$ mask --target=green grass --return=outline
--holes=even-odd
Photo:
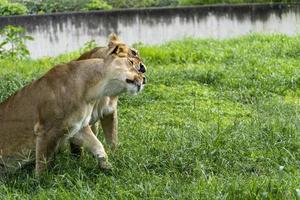
[[[252,35],[228,40],[210,40],[186,39],[172,42],[159,46],[138,46],[148,68],[148,84],[143,93],[137,96],[122,96],[119,105],[119,128],[120,146],[114,154],[107,148],[114,170],[112,175],[106,176],[97,169],[96,160],[86,151],[83,157],[77,160],[70,157],[68,149],[56,156],[56,165],[39,180],[34,178],[34,172],[30,167],[4,178],[0,184],[0,196],[5,199],[180,199],[300,199],[300,120],[299,116],[300,76],[300,36],[291,37],[280,35]],[[65,62],[77,56],[78,52],[54,58],[49,58],[33,61],[29,60],[16,63],[12,61],[0,61],[0,102],[23,85],[40,75],[56,63]]]

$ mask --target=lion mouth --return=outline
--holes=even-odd
[[[134,80],[126,79],[126,82],[129,84],[131,84],[137,87],[137,90],[140,91],[142,87],[141,88],[141,84],[140,84],[136,81]]]
[[[128,79],[126,79],[126,81],[127,83],[137,85],[136,82],[136,81]]]
[[[134,85],[138,86],[141,85],[136,82],[138,81],[127,79],[126,79],[126,82],[130,84],[134,84]],[[146,77],[143,77],[143,80],[142,85],[144,85],[148,82],[147,81]]]

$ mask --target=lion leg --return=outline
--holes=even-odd
[[[37,133],[36,142],[36,175],[39,176],[47,167],[52,160],[54,154],[56,150],[60,140],[59,134],[61,133],[58,129],[54,128],[53,128],[46,132],[41,132]]]
[[[116,110],[111,114],[107,115],[100,119],[101,124],[104,134],[106,142],[111,146],[112,150],[115,150],[117,146],[118,140],[118,134],[117,130],[118,122],[117,116],[117,112]]]
[[[103,170],[107,171],[111,170],[112,166],[111,165],[108,161],[108,157],[102,144],[94,134],[89,126],[85,126],[87,127],[83,127],[73,138],[71,138],[72,143],[76,144],[77,145],[82,146],[86,148],[96,157],[99,162],[99,167]]]
[[[99,123],[97,120],[97,122],[91,125],[91,129],[96,136],[98,135],[99,131]]]
[[[81,150],[81,146],[76,144],[74,144],[72,140],[70,140],[70,144],[71,154],[76,157],[78,158],[80,157],[82,152]],[[94,132],[97,137],[98,134],[98,129],[99,131],[98,126],[99,126],[97,121],[96,123],[92,124],[91,127],[93,134]]]

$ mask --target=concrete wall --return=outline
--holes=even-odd
[[[0,17],[0,28],[9,24],[22,26],[27,29],[27,33],[36,39],[27,43],[33,57],[52,56],[76,50],[89,40],[94,39],[100,44],[105,44],[107,36],[112,32],[120,34],[124,41],[130,44],[138,42],[149,44],[157,44],[176,39],[188,36],[206,38],[227,38],[247,34],[252,32],[267,33],[282,33],[291,35],[300,33],[300,5],[274,4],[254,4],[250,5],[237,5],[229,6],[225,5],[173,8],[140,9],[91,12],[81,13],[68,13],[45,15],[22,16]]]

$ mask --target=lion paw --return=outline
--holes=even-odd
[[[103,157],[98,159],[99,161],[99,166],[102,171],[106,174],[110,174],[112,171],[112,167],[111,163],[109,163],[107,158]]]

